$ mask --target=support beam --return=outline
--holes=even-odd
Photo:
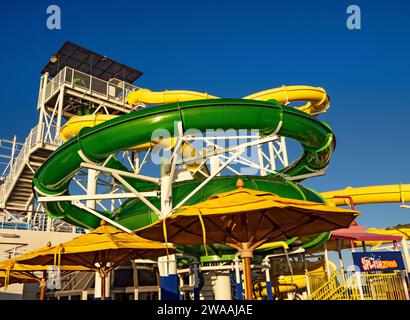
[[[112,193],[108,194],[104,194],[86,195],[59,196],[51,196],[39,197],[38,200],[40,202],[48,202],[69,201],[98,200],[117,199],[121,199],[136,198],[136,195],[133,193]],[[155,190],[150,192],[141,192],[140,194],[145,197],[156,197],[159,195]]]
[[[144,181],[151,182],[155,183],[159,185],[160,183],[160,179],[146,176],[120,170],[105,167],[96,165],[95,164],[85,163],[85,162],[81,164],[81,167],[100,171],[118,175],[125,177],[133,178],[136,179]]]
[[[189,194],[176,206],[172,209],[175,210],[179,208],[183,205],[190,199],[211,180],[217,175],[230,163],[241,154],[244,152],[244,149],[238,149],[236,153],[232,156],[224,163],[212,174],[198,186]]]
[[[113,176],[118,180],[130,191],[135,194],[137,198],[138,198],[143,202],[152,210],[159,216],[161,216],[161,211],[159,210],[140,193],[133,187],[123,178],[119,175],[115,173],[113,173]]]
[[[92,214],[114,226],[119,229],[124,231],[128,233],[132,233],[133,232],[129,229],[121,225],[107,217],[94,210],[79,202],[74,202],[73,200],[72,204]]]

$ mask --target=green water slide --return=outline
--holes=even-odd
[[[240,176],[247,188],[256,189],[271,192],[284,197],[320,202],[324,202],[323,198],[316,192],[298,184],[304,177],[298,177],[325,168],[328,164],[335,145],[334,135],[328,125],[305,113],[296,109],[284,106],[274,101],[267,102],[242,99],[213,99],[211,100],[198,100],[164,105],[146,109],[121,116],[105,122],[94,127],[82,129],[79,134],[58,148],[35,173],[33,184],[36,196],[68,195],[71,180],[80,169],[85,157],[95,163],[104,163],[111,154],[151,141],[152,132],[158,129],[168,130],[172,134],[174,130],[174,122],[181,121],[184,131],[194,128],[203,132],[209,129],[248,129],[255,129],[265,136],[275,134],[298,141],[304,149],[300,158],[277,172],[281,173],[264,176]],[[108,217],[132,230],[142,227],[158,219],[156,214],[138,199],[129,199],[113,212],[100,212]],[[80,227],[91,229],[99,225],[99,218],[67,201],[44,202],[48,215]],[[213,179],[185,204],[189,205],[205,200],[214,194],[235,189],[238,176],[221,176]],[[173,183],[173,200],[176,204],[204,180],[198,179]],[[130,179],[128,180],[139,192],[159,189],[155,184]],[[303,242],[305,248],[317,245],[327,239],[328,233],[311,237]],[[108,167],[127,170],[120,162],[113,158],[106,163]],[[153,205],[160,209],[160,199],[150,198]],[[284,179],[283,175],[296,177],[296,183]],[[289,243],[299,242],[295,239],[289,239]]]

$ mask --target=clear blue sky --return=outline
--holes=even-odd
[[[16,133],[21,141],[37,121],[36,101],[37,97],[39,73],[50,57],[67,39],[135,67],[146,73],[136,84],[156,90],[171,89],[188,89],[208,92],[223,97],[240,97],[253,92],[286,84],[305,84],[325,87],[332,99],[331,109],[320,118],[330,124],[337,138],[337,148],[326,176],[308,180],[305,184],[319,191],[355,186],[401,183],[410,183],[409,164],[410,103],[408,97],[410,82],[410,4],[404,1],[200,1],[21,1],[3,3],[0,15],[1,44],[0,65],[2,72],[0,91],[1,122],[0,137],[9,138]],[[363,214],[357,221],[366,226],[381,227],[410,222],[410,210],[400,209],[398,204],[359,206]],[[359,4],[362,11],[362,29],[357,32],[346,29],[346,7],[351,4]],[[59,4],[62,12],[62,30],[48,30],[46,26],[46,7],[51,4]]]

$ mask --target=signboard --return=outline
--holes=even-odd
[[[359,267],[361,271],[366,271],[364,272],[373,271],[386,271],[401,270],[405,269],[405,268],[401,252],[399,251],[394,251],[390,252],[384,251],[378,252],[353,252],[353,261],[355,265]]]

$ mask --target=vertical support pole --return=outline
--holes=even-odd
[[[135,173],[138,174],[140,170],[140,161],[139,152],[135,152],[137,151],[133,152],[133,157],[134,163]]]
[[[215,280],[213,288],[215,300],[232,300],[232,296],[230,278],[230,273],[226,271],[217,271],[215,276]],[[220,160],[218,155],[210,157],[209,161],[210,167],[210,173],[211,175],[215,174],[218,170],[220,166]]]
[[[408,287],[407,284],[405,272],[403,269],[401,272],[401,278],[403,289],[404,290],[405,298],[406,300],[410,300]]]
[[[244,266],[245,281],[246,295],[246,300],[253,300],[253,295],[252,280],[251,261],[251,257],[245,257],[243,258]]]
[[[46,231],[50,232],[51,230],[52,232],[52,218],[51,218],[45,214],[44,216],[46,219]]]
[[[306,281],[307,295],[310,296],[311,292],[310,282],[307,266],[307,262],[305,253],[303,253],[303,261],[305,276]]]
[[[170,184],[172,183],[170,175],[171,165],[171,164],[163,162],[162,164],[161,162],[161,216],[164,217],[171,211],[172,207],[172,188],[170,188]]]
[[[169,256],[169,261],[167,256],[163,256],[158,258],[158,267],[160,275],[160,294],[161,300],[179,300],[180,296],[179,295],[179,279],[177,274],[177,270],[176,255],[174,254]]]
[[[219,156],[215,155],[216,156],[211,156],[209,160],[210,168],[210,173],[211,175],[215,173],[218,169],[220,166],[220,161]]]
[[[361,272],[357,271],[354,271],[356,279],[356,284],[359,291],[360,296],[360,300],[364,300],[364,296],[362,284],[361,279]]]
[[[243,289],[241,276],[240,271],[240,259],[238,255],[236,255],[235,258],[234,263],[235,267],[235,271],[236,289],[236,300],[243,300]]]
[[[345,282],[345,278],[344,269],[343,259],[341,249],[341,244],[339,239],[336,240],[337,242],[338,255],[340,267],[342,276],[343,282]]]
[[[182,276],[183,275],[178,275],[179,284],[179,288],[182,288],[184,285],[184,280]],[[179,295],[179,300],[185,300],[185,292],[181,291],[179,293],[180,297]]]
[[[270,162],[271,168],[271,170],[276,170],[275,156],[274,147],[274,143],[275,142],[271,141],[268,143],[269,155]]]
[[[325,264],[327,279],[328,280],[330,279],[331,275],[329,260],[327,246],[327,242],[325,242],[324,245],[324,250]]]
[[[33,216],[34,208],[34,198],[28,207],[27,217],[26,215],[27,220],[28,228],[31,229],[31,224]]]
[[[177,267],[176,254],[166,256],[158,257],[158,265],[160,276],[160,294],[161,300],[180,300],[179,289],[179,281],[177,273]],[[172,186],[171,188],[172,180],[171,173],[172,165],[169,161],[169,159],[164,159],[161,164],[161,217],[163,217],[171,211],[172,207]],[[178,157],[177,153],[174,157]]]
[[[111,283],[111,278],[110,273],[106,274],[105,275],[103,279],[98,271],[95,274],[95,281],[94,296],[94,300],[110,300],[111,292],[110,293],[111,286],[110,281]]]
[[[403,253],[406,270],[409,280],[410,278],[410,259],[409,250],[408,246],[407,241],[404,237],[401,241],[402,246],[402,253]]]
[[[46,284],[46,280],[43,275],[40,284],[40,300],[45,300],[45,294]]]
[[[43,116],[44,118],[45,109],[46,89],[49,74],[50,73],[46,72],[41,79],[42,83],[42,96],[40,100],[40,104],[39,106],[40,110],[39,115],[39,119],[37,129],[37,133],[36,142],[42,141],[43,123],[44,121]]]
[[[306,282],[307,296],[309,297],[311,295],[311,291],[309,279],[308,272],[306,268],[305,270],[305,276]]]
[[[363,252],[366,252],[366,248],[365,241],[360,242],[362,243],[362,246]]]
[[[96,271],[95,276],[94,299],[98,300],[99,299],[104,300],[108,297],[110,297],[110,274],[105,275],[104,279],[102,279],[100,274]],[[92,196],[96,194],[97,190],[97,181],[98,171],[89,168],[87,178],[87,195]],[[95,210],[96,206],[96,200],[87,200],[87,207],[91,208],[91,209]],[[103,286],[104,281],[104,290],[102,290]]]
[[[199,280],[199,271],[200,273],[199,267],[199,263],[198,261],[194,261],[193,264],[193,270],[194,284],[195,284],[193,292],[194,296],[194,300],[200,300]]]
[[[97,190],[97,177],[98,171],[96,170],[90,169],[88,170],[87,183],[87,195],[89,196],[93,196],[96,194]],[[95,210],[96,206],[96,200],[87,200],[87,207],[91,208],[91,209]]]
[[[81,300],[88,300],[88,292],[87,290],[83,290],[81,294]]]
[[[270,274],[270,270],[269,266],[266,266],[265,273],[266,288],[267,294],[267,300],[273,300],[272,286],[271,281]]]
[[[106,279],[105,274],[102,274],[100,275],[101,279],[101,300],[105,300],[106,294],[106,289],[105,291],[106,285]]]
[[[287,153],[286,142],[285,137],[280,137],[280,149],[282,153],[283,162],[283,166],[285,167],[289,165],[288,157]]]
[[[217,271],[214,283],[214,288],[213,286],[215,300],[232,300],[231,287],[230,279],[230,275],[229,271]]]
[[[266,176],[267,173],[266,170],[263,170],[264,166],[263,153],[262,146],[263,145],[259,144],[257,146],[259,162],[259,166],[261,167],[260,174],[262,176]]]
[[[16,146],[16,135],[14,135],[13,140],[11,155],[10,166],[9,171],[9,173],[13,165],[15,156]]]
[[[62,122],[62,118],[63,108],[64,98],[65,88],[63,85],[60,89],[60,92],[58,98],[58,105],[56,129],[55,135],[56,136],[52,137],[55,142],[59,136],[60,131]]]

